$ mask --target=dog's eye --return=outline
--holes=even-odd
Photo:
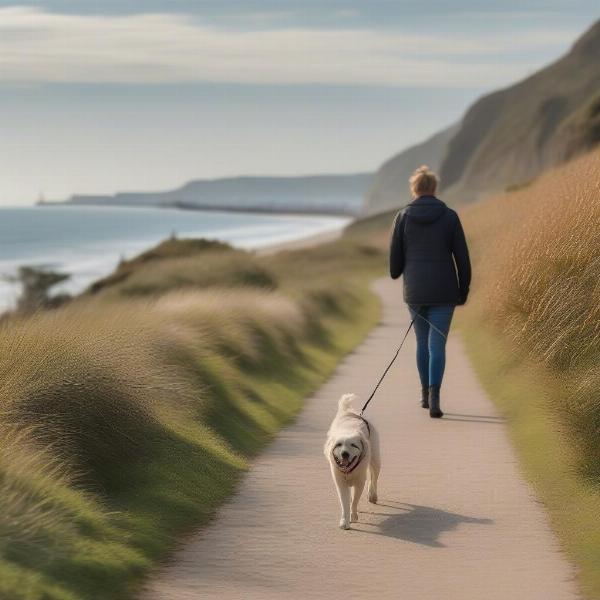
[[[357,445],[353,444],[351,444],[351,446],[357,449],[360,449]]]
[[[341,447],[342,444],[340,443],[336,444],[334,447],[336,448]]]

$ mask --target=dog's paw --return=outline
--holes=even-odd
[[[370,503],[377,504],[378,498],[377,493],[373,491],[369,491],[368,496],[368,500]]]
[[[351,522],[358,522],[358,512],[353,512],[351,515]]]
[[[346,519],[342,518],[339,523],[339,528],[345,530],[350,529],[350,524]]]

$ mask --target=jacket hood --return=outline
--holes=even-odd
[[[434,196],[420,196],[407,206],[405,213],[408,218],[418,223],[431,223],[435,221],[445,214],[448,209],[445,203]]]

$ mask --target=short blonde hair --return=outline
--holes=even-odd
[[[431,171],[427,165],[423,165],[415,170],[409,181],[410,183],[410,188],[412,195],[416,198],[423,195],[431,195],[435,194],[439,180],[435,173]]]

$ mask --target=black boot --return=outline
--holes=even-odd
[[[430,418],[440,418],[444,415],[440,408],[440,385],[430,385],[429,388],[429,402]]]
[[[429,408],[429,386],[425,385],[422,385],[422,387],[421,404],[422,408],[427,409]]]

